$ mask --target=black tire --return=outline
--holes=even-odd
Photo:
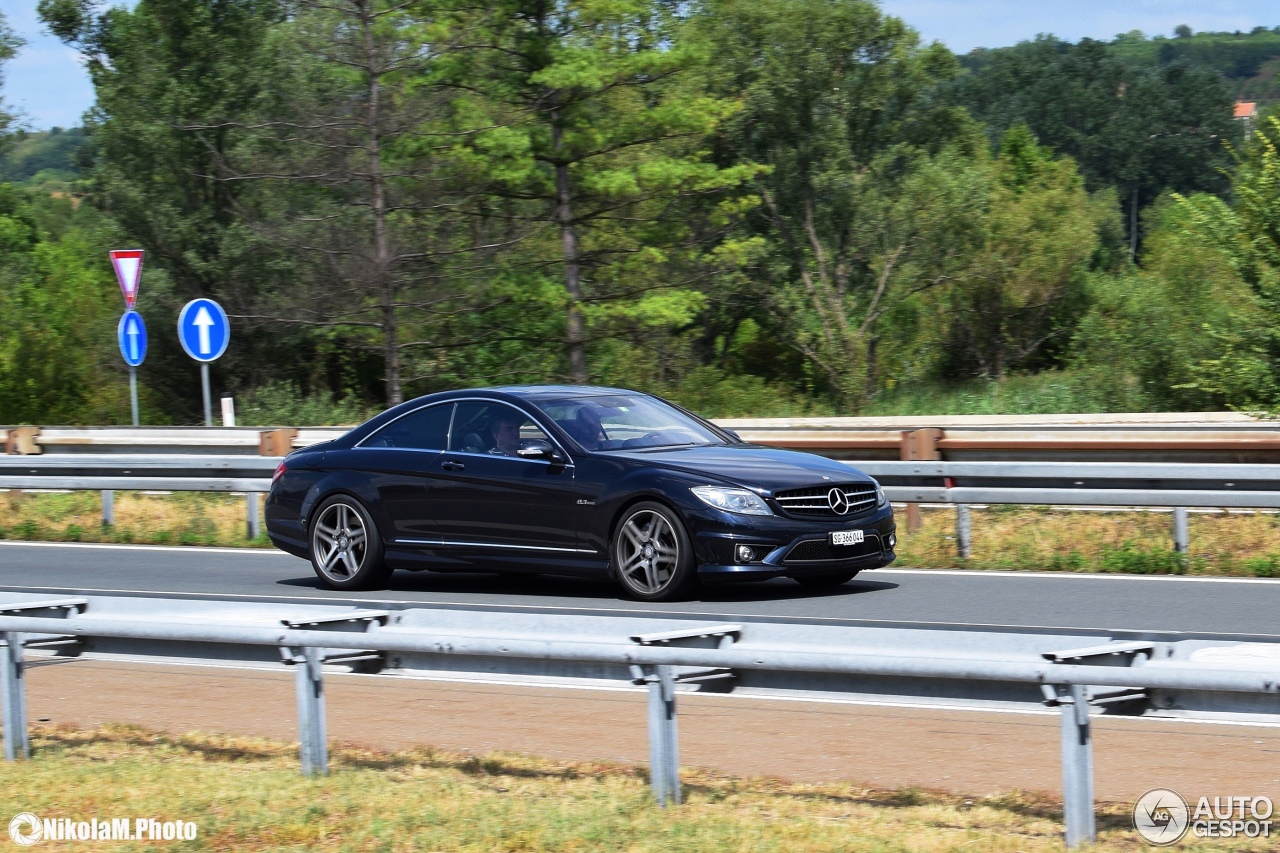
[[[372,517],[356,498],[340,493],[324,500],[313,514],[308,537],[308,553],[314,570],[324,587],[336,590],[366,590],[384,587],[393,571],[385,565],[383,544]]]
[[[811,588],[833,588],[843,584],[854,578],[859,572],[855,570],[828,574],[796,577],[794,579],[803,586]]]
[[[690,539],[679,517],[665,505],[654,502],[640,502],[629,508],[618,521],[610,547],[611,565],[616,578],[629,596],[642,601],[671,601],[686,594],[697,584],[696,564]]]

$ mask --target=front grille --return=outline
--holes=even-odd
[[[833,519],[849,517],[874,508],[877,502],[874,484],[841,484],[836,486],[821,486],[780,492],[775,495],[775,499],[788,515],[796,517],[823,518]],[[830,493],[833,488],[837,488],[843,493],[848,504],[848,510],[842,514],[835,512],[831,507]]]
[[[868,533],[864,542],[849,546],[833,546],[825,539],[805,540],[795,544],[787,553],[783,560],[784,564],[836,561],[844,561],[880,553],[879,537],[874,534]]]

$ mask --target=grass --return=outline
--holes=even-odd
[[[921,530],[908,534],[903,513],[899,517],[898,567],[932,567],[963,566],[977,569],[1247,576],[1280,578],[1280,515],[1214,513],[1189,515],[1190,556],[1185,558],[1172,551],[1172,514],[1159,512],[1085,512],[1036,507],[995,507],[971,511],[972,546],[969,560],[958,560],[955,537],[955,509],[923,509]]]
[[[946,851],[1061,851],[1061,805],[1045,795],[1015,793],[984,797],[966,797],[918,789],[882,790],[846,784],[800,784],[684,771],[686,805],[662,811],[651,801],[643,769],[623,765],[550,761],[524,755],[496,754],[481,758],[428,750],[381,752],[340,745],[332,751],[330,776],[305,780],[298,774],[296,747],[270,741],[191,734],[174,738],[134,727],[111,726],[90,730],[33,728],[33,760],[0,765],[0,809],[11,815],[27,810],[42,818],[149,817],[197,822],[198,836],[178,849],[232,851],[580,851],[747,853],[774,851],[843,851],[939,853]],[[1129,825],[1129,804],[1103,804],[1098,808],[1099,851],[1146,851]],[[1183,842],[1179,850],[1263,851],[1271,841]],[[94,846],[101,849],[153,849],[156,842]],[[45,842],[40,849],[80,849],[87,842]]]
[[[11,491],[0,493],[0,539],[204,546],[270,546],[265,534],[251,540],[247,538],[245,496],[222,493],[194,493],[152,494],[117,491],[115,499],[116,524],[108,528],[102,525],[100,493],[82,491],[63,494],[36,494]]]

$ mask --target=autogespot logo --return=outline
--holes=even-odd
[[[1186,833],[1189,825],[1190,811],[1186,801],[1176,792],[1166,789],[1154,789],[1142,795],[1135,804],[1132,817],[1134,827],[1145,841],[1156,846],[1165,846],[1177,843]]]
[[[21,846],[28,846],[38,843],[43,837],[43,824],[37,816],[31,813],[21,813],[12,818],[9,825],[9,834],[13,842]]]

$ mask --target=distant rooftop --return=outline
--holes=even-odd
[[[1257,113],[1257,102],[1242,102],[1235,102],[1234,113],[1234,117],[1238,119],[1251,119],[1256,117]]]

